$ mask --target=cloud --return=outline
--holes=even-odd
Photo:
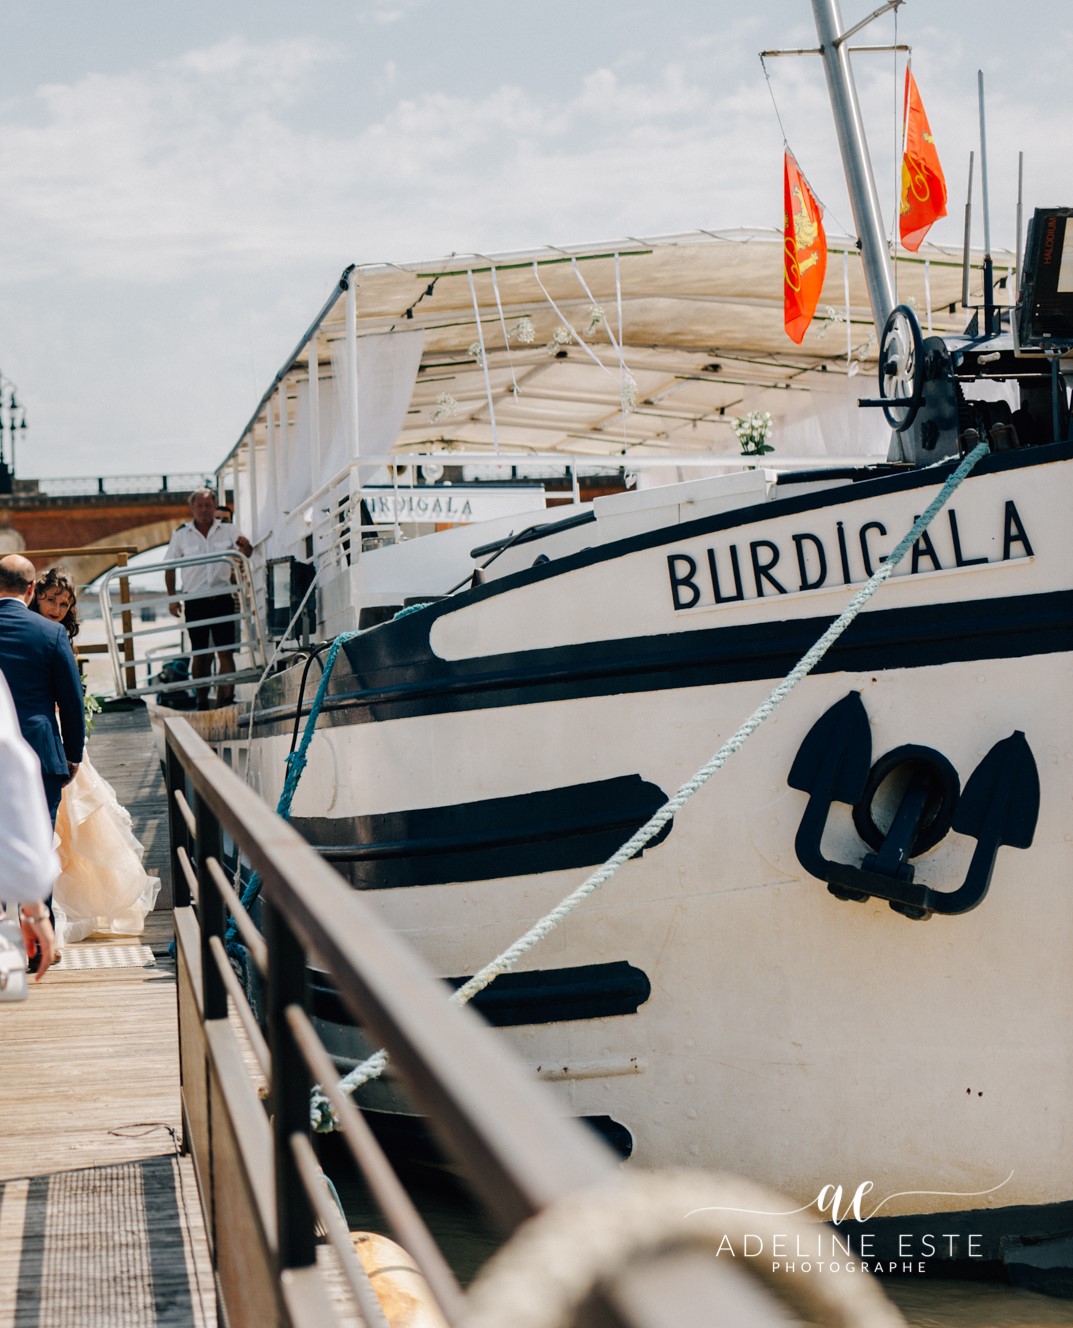
[[[545,240],[624,229],[678,228],[713,221],[712,194],[744,207],[756,174],[755,142],[744,121],[764,111],[761,91],[718,90],[699,74],[701,52],[641,79],[594,67],[565,95],[508,84],[465,94],[429,89],[399,100],[352,128],[346,115],[309,117],[322,73],[339,58],[334,48],[311,39],[259,44],[235,37],[145,70],[41,87],[31,116],[0,116],[0,177],[6,182],[8,243],[0,255],[0,273],[11,283],[58,270],[72,278],[162,283],[213,270],[261,272],[298,254],[413,257],[459,247]],[[395,60],[384,66],[385,83],[399,77]]]
[[[369,0],[360,13],[360,21],[381,25],[391,25],[404,19],[424,5],[427,0]]]
[[[600,44],[566,76],[533,64],[498,77],[483,59],[414,65],[414,51],[399,42],[373,50],[367,77],[345,42],[230,38],[121,75],[94,75],[42,87],[33,100],[0,102],[0,174],[6,196],[0,273],[9,297],[0,315],[0,345],[30,407],[34,463],[44,474],[108,472],[212,464],[234,440],[261,392],[347,261],[434,260],[441,255],[739,225],[780,224],[782,132],[772,108],[773,95],[791,146],[826,206],[831,233],[852,228],[822,72],[810,59],[770,61],[771,94],[758,66],[761,20],[749,19],[678,43],[672,58],[657,63],[641,45]],[[1032,104],[1021,101],[1009,76],[990,81],[988,121],[995,244],[1011,243],[1016,148],[1026,146],[1026,205],[1054,202],[1053,180],[1069,179],[1068,153],[1055,135],[1040,134],[1040,105],[1060,105],[1065,73],[1057,43],[1034,68]],[[922,41],[913,63],[947,169],[951,213],[934,234],[958,245],[965,162],[975,139],[975,65],[945,37]],[[866,56],[855,66],[881,193],[894,200],[897,100],[889,59]],[[416,6],[410,0],[375,0],[358,15],[387,28]],[[804,30],[782,34],[785,45],[810,44]]]
[[[237,36],[148,69],[40,88],[32,118],[0,109],[0,176],[5,184],[7,241],[0,255],[0,274],[11,284],[58,270],[71,278],[163,283],[213,271],[266,273],[280,263],[433,257],[447,251],[737,224],[777,225],[781,215],[781,131],[757,65],[753,29],[748,25],[696,39],[660,68],[645,64],[627,50],[615,62],[595,64],[565,88],[510,82],[461,92],[430,86],[389,101],[410,73],[402,52],[382,65],[377,97],[327,108],[318,103],[322,79],[341,61],[338,48],[308,38],[258,44]],[[771,89],[791,145],[825,205],[834,231],[853,227],[819,65],[800,59],[771,62]],[[896,128],[889,66],[876,59],[857,74],[867,118],[876,123],[876,177],[893,207]],[[962,95],[938,76],[921,82],[954,193],[971,138]],[[1007,97],[1001,83],[992,94],[994,158],[1010,155],[1012,134],[1032,142],[1032,113]],[[366,10],[384,16],[398,7],[385,1]],[[1042,169],[1055,156],[1032,143]]]
[[[75,83],[46,85],[38,91],[33,119],[8,114],[0,132],[0,171],[12,193],[7,211],[9,240],[0,258],[6,280],[27,280],[58,268],[74,277],[159,281],[176,277],[203,263],[219,263],[260,249],[258,214],[267,215],[269,230],[277,226],[291,186],[306,184],[308,172],[327,165],[284,117],[308,92],[318,71],[338,57],[326,43],[299,40],[259,45],[237,37],[144,71],[115,76],[89,75]]]

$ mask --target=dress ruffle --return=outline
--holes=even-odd
[[[110,784],[94,769],[87,752],[73,780],[65,788],[56,821],[57,846],[62,871],[54,886],[53,901],[58,945],[76,942],[92,934],[141,934],[146,915],[154,906],[160,887],[160,878],[146,874],[142,864],[144,849],[133,833],[130,814],[120,805]]]

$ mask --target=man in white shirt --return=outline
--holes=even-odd
[[[39,759],[22,736],[15,708],[4,676],[0,672],[0,893],[7,904],[17,904],[28,955],[40,955],[35,979],[39,982],[56,957],[55,937],[44,900],[49,896],[60,867],[53,845],[53,831],[40,774]]]
[[[216,562],[199,564],[182,569],[182,589],[186,593],[185,612],[178,601],[170,602],[170,611],[175,617],[185,616],[192,652],[191,676],[194,681],[211,677],[213,656],[209,645],[216,650],[220,675],[234,672],[235,613],[230,562],[226,558]],[[252,546],[246,537],[236,533],[232,525],[217,520],[217,495],[209,488],[200,488],[189,496],[192,519],[174,532],[165,553],[168,561],[212,553],[226,553],[236,549],[248,558],[252,552]],[[218,686],[216,705],[229,705],[233,698],[233,685]],[[196,689],[198,709],[211,709],[207,686]],[[175,569],[165,571],[166,593],[174,596],[176,588]],[[200,625],[205,619],[230,618],[230,621]]]

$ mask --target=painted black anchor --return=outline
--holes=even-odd
[[[932,913],[961,914],[977,906],[987,894],[999,846],[1029,848],[1037,823],[1040,793],[1037,767],[1024,734],[1018,730],[990,748],[958,796],[956,773],[942,754],[924,747],[901,747],[872,766],[870,725],[859,693],[853,690],[821,716],[802,742],[788,777],[788,784],[810,795],[795,841],[797,857],[807,872],[828,883],[829,892],[845,900],[886,899],[893,909],[912,919],[927,919]],[[977,841],[964,882],[954,891],[938,891],[914,880],[915,870],[908,859],[939,842],[950,828]],[[877,851],[865,855],[859,866],[829,860],[821,853],[821,841],[831,805],[839,801],[853,806],[855,825]],[[904,784],[897,809],[886,833],[876,826],[869,807],[881,781],[896,771]]]

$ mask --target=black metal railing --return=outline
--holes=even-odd
[[[563,1118],[549,1089],[531,1079],[511,1049],[471,1011],[448,1003],[446,989],[333,869],[220,760],[183,719],[167,722],[167,777],[176,900],[179,1026],[184,1144],[195,1160],[221,1297],[230,1328],[266,1328],[266,1324],[322,1328],[341,1322],[315,1232],[318,1219],[336,1253],[335,1295],[345,1282],[360,1308],[371,1294],[340,1212],[330,1200],[310,1139],[310,1093],[316,1081],[323,1085],[342,1125],[342,1138],[398,1241],[414,1259],[449,1325],[464,1323],[467,1298],[391,1161],[353,1100],[338,1090],[338,1075],[307,1012],[307,968],[311,962],[328,975],[352,1018],[391,1058],[391,1088],[413,1102],[467,1186],[508,1241],[520,1224],[578,1192],[616,1180],[620,1161],[584,1125]],[[658,1258],[630,1268],[596,1292],[576,1321],[580,1328],[678,1328],[729,1323],[756,1328],[786,1321],[751,1278],[701,1252],[676,1252],[664,1266]],[[257,928],[248,916],[223,864],[225,845],[262,878]],[[256,1016],[228,957],[225,938],[228,914],[235,918],[248,967],[265,993]]]
[[[204,472],[160,473],[138,475],[40,478],[31,482],[35,487],[35,492],[44,497],[74,497],[100,495],[126,496],[168,493],[184,501],[191,491],[208,483],[215,487],[211,478],[207,480]],[[27,481],[21,481],[22,492],[26,492]]]

